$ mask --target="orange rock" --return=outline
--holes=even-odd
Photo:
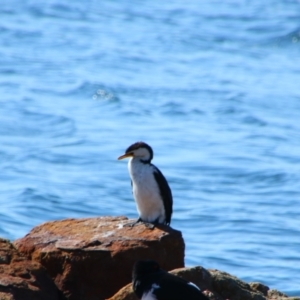
[[[160,225],[152,230],[141,224],[132,227],[124,227],[125,224],[131,221],[124,217],[98,217],[100,218],[70,219],[59,221],[48,222],[34,228],[25,237],[15,241],[14,243],[18,250],[31,259],[40,263],[45,267],[57,286],[63,293],[66,298],[71,300],[96,299],[104,299],[110,297],[126,284],[131,282],[131,270],[135,261],[141,259],[154,259],[166,270],[177,268],[184,266],[184,243],[181,233],[167,226]]]
[[[37,262],[32,262],[18,252],[13,245],[7,240],[0,238],[0,299],[3,300],[59,300],[59,291],[55,285],[47,274],[45,269]]]
[[[135,294],[132,288],[132,283],[129,283],[121,289],[114,295],[110,298],[105,300],[139,300]]]

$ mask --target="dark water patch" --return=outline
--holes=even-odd
[[[40,201],[50,202],[56,204],[60,202],[61,200],[61,198],[56,195],[48,194],[41,194],[35,189],[31,188],[27,188],[23,191],[22,191],[18,198],[21,202],[25,202],[31,203],[33,200],[34,204],[36,202],[40,203]]]
[[[15,75],[17,74],[17,70],[15,69],[4,66],[5,67],[0,67],[0,72],[4,75]],[[8,82],[2,82],[4,83],[0,83],[2,85],[6,88],[14,89],[14,88],[18,87],[18,85]]]
[[[0,227],[0,235],[3,236],[7,236],[9,234],[5,229]]]
[[[44,93],[52,93],[59,96],[63,96],[74,97],[80,100],[85,99],[90,101],[95,100],[103,102],[115,103],[120,101],[119,95],[117,89],[111,87],[105,86],[100,83],[94,83],[86,81],[78,84],[69,88],[69,87],[62,90],[45,90]]]
[[[242,267],[245,265],[240,263],[235,263],[235,262],[229,259],[223,258],[225,257],[211,256],[206,256],[205,258],[206,264],[213,263],[213,264],[228,265],[235,267]]]
[[[243,123],[247,124],[256,125],[261,127],[269,125],[268,124],[268,123],[262,120],[261,119],[254,116],[245,116],[242,121],[243,121]]]
[[[80,156],[75,155],[73,154],[53,153],[45,152],[41,152],[43,153],[38,153],[31,157],[34,159],[52,165],[52,164],[65,165],[75,166],[76,165],[86,165],[91,164],[91,166],[94,162],[91,158]]]
[[[121,101],[120,100],[116,94],[104,88],[98,88],[96,92],[93,95],[93,100],[104,101],[117,102]]]
[[[37,39],[41,38],[42,34],[42,32],[38,30],[33,30],[18,28],[9,28],[9,32],[8,33],[10,36],[10,38],[15,39],[15,40],[21,43],[25,42],[29,43],[34,41]]]
[[[173,117],[178,116],[185,116],[185,112],[183,110],[183,105],[182,105],[179,103],[173,102],[169,102],[162,107],[162,111],[166,114],[168,115],[172,115]]]
[[[15,228],[15,233],[17,233],[20,229],[17,228],[24,228],[24,220],[22,218],[18,218],[17,213],[15,214],[11,214],[13,215],[7,214],[10,220],[6,229],[5,227],[4,230],[7,232],[5,233],[9,233],[12,232],[8,229],[12,227]],[[27,226],[25,230],[29,231],[30,227]]]
[[[58,19],[65,20],[67,17],[69,21],[70,20],[86,19],[87,13],[88,11],[86,7],[81,5],[77,5],[75,2],[73,6],[55,3],[42,6],[36,3],[36,4],[28,6],[27,10],[31,16],[32,17],[37,19],[48,18]]]
[[[273,157],[274,157],[283,161],[285,161],[291,164],[299,164],[300,160],[300,155],[297,154],[299,153],[292,153],[294,152],[284,154],[280,153],[273,152],[275,151],[267,153],[269,154]],[[284,139],[285,141],[288,139]]]
[[[294,30],[293,31],[281,36],[273,38],[271,41],[273,44],[281,48],[286,47],[292,47],[295,49],[300,50],[300,28],[298,28]]]
[[[272,141],[281,142],[285,142],[289,139],[288,138],[282,135],[276,134],[278,135],[270,134],[271,133],[266,134],[262,132],[263,133],[258,134],[254,134],[252,133],[246,136],[245,139],[253,141],[255,140],[263,142],[267,142],[268,140]]]
[[[289,182],[291,179],[289,175],[283,172],[260,171],[255,171],[257,172],[251,172],[245,173],[237,172],[231,173],[231,177],[235,180],[240,183],[242,182],[250,184],[255,184],[255,187],[260,188],[268,187],[273,186],[277,186],[283,185]]]
[[[226,115],[240,115],[244,113],[245,111],[245,110],[239,107],[233,106],[221,106],[223,107],[216,110],[217,114],[228,116]]]
[[[232,219],[232,217],[229,221],[231,226],[235,226],[238,225],[236,226],[242,225],[244,227],[245,226],[249,226],[249,225],[251,226],[256,224],[256,221],[254,219],[246,218]],[[246,230],[243,228],[239,231],[241,232]],[[243,210],[245,211],[247,212],[247,207],[246,209]],[[237,231],[238,232],[239,232],[238,228]],[[241,209],[242,212],[243,209]]]
[[[7,136],[32,137],[36,136],[47,137],[55,137],[72,136],[76,129],[73,121],[69,118],[62,116],[57,116],[49,114],[39,112],[35,112],[25,109],[18,109],[11,115],[4,116],[0,122],[4,124],[0,127],[0,135]],[[23,121],[21,122],[14,122],[15,118]]]
[[[82,138],[80,139],[75,138],[72,140],[69,136],[68,140],[61,140],[55,143],[52,147],[55,148],[60,148],[71,147],[73,148],[84,145],[88,142],[86,140]]]
[[[37,219],[43,218],[43,214],[47,214],[49,220],[52,220],[53,210],[57,215],[57,217],[61,218],[65,218],[69,215],[73,216],[75,212],[77,216],[81,214],[91,213],[94,209],[89,203],[85,202],[83,203],[81,199],[72,198],[64,197],[64,201],[60,196],[54,194],[50,194],[45,191],[40,191],[36,189],[26,188],[16,199],[17,203],[22,203],[22,205],[18,207],[16,211],[18,211],[21,213],[24,211],[30,211],[30,215],[35,215]],[[24,219],[28,218],[27,214]]]
[[[249,183],[257,183],[269,185],[276,185],[280,183],[283,184],[288,182],[294,178],[289,174],[284,172],[273,170],[251,171],[247,168],[233,167],[221,167],[204,166],[200,167],[194,167],[194,170],[201,172],[202,176],[212,176],[214,179],[227,177],[226,183],[229,184],[232,180],[235,185]],[[249,162],[254,161],[250,159]],[[240,160],[244,160],[241,157]]]

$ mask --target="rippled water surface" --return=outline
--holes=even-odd
[[[115,160],[132,143],[139,140],[147,141],[154,149],[154,162],[165,174],[173,191],[174,201],[173,227],[182,231],[186,242],[186,264],[215,268],[231,273],[247,281],[258,281],[292,295],[300,295],[300,26],[300,1],[206,1],[173,1],[166,3],[147,1],[72,1],[68,3],[54,0],[44,2],[11,0],[1,4],[0,11],[0,169],[0,236],[14,240],[26,234],[32,227],[45,221],[74,217],[87,217],[107,215],[125,215],[131,218],[138,217],[132,197],[126,163]]]

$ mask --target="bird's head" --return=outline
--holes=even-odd
[[[143,162],[146,163],[150,163],[153,157],[153,151],[151,147],[147,144],[143,142],[136,142],[127,148],[124,154],[119,157],[118,156],[118,160],[121,160],[125,158],[131,158],[129,157],[138,158]]]
[[[153,273],[156,273],[161,271],[161,269],[159,265],[156,261],[150,260],[140,260],[135,263],[133,269],[133,278],[135,278],[139,277]]]

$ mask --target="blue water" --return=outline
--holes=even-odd
[[[231,273],[247,281],[258,281],[291,295],[300,295],[300,5],[300,1],[267,1],[219,0],[155,2],[151,1],[67,1],[50,0],[45,2],[10,0],[0,4],[0,145],[0,236],[14,240],[25,235],[32,227],[50,220],[108,215],[124,215],[135,219],[137,215],[131,192],[126,162],[115,160],[133,142],[142,140],[154,147],[154,162],[165,174],[173,191],[174,201],[173,227],[182,231],[186,242],[186,264],[215,268]]]

